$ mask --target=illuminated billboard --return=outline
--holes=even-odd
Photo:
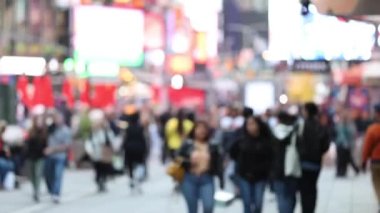
[[[144,24],[145,30],[145,39],[144,46],[146,50],[163,49],[165,46],[165,27],[164,18],[161,16],[157,14],[151,13],[147,13],[145,17],[145,26]]]
[[[357,21],[340,19],[334,16],[321,15],[313,4],[309,6],[310,13],[305,16],[301,15],[301,11],[302,7],[299,0],[269,0],[269,40],[270,38],[269,51],[271,60],[292,60],[296,59],[311,60],[370,60],[372,53],[372,49],[375,42],[375,33],[376,29],[374,25]]]
[[[120,66],[133,67],[138,67],[143,64],[144,54],[144,16],[143,12],[139,10],[101,6],[79,6],[74,8],[74,17],[73,21],[74,31],[73,39],[74,53],[74,58],[76,62],[80,64],[103,63],[114,63]]]

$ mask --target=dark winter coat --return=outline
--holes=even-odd
[[[123,149],[124,147],[126,161],[124,162],[132,161],[140,163],[144,162],[146,157],[148,148],[147,147],[147,143],[144,132],[144,128],[142,125],[138,124],[131,124],[126,130],[125,135],[123,141]]]
[[[237,162],[236,171],[239,176],[251,182],[261,181],[269,179],[272,168],[274,150],[273,147],[272,138],[270,137],[265,138],[263,137],[254,138],[246,135],[240,139],[231,147],[230,154],[232,158]]]

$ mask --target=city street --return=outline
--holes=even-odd
[[[40,204],[34,204],[31,199],[31,189],[29,184],[25,183],[20,190],[12,192],[0,192],[0,213],[69,213],[83,212],[100,213],[115,213],[119,212],[138,213],[150,213],[154,212],[173,213],[187,212],[185,206],[183,199],[180,195],[176,195],[172,192],[173,188],[171,181],[164,173],[164,168],[157,163],[151,163],[150,178],[147,183],[143,185],[143,195],[132,194],[128,187],[128,180],[124,177],[113,180],[109,184],[109,192],[105,194],[98,194],[94,185],[92,172],[88,170],[82,171],[74,171],[70,170],[66,172],[65,177],[63,197],[61,204],[57,205],[52,204],[49,197],[44,195]],[[361,175],[357,177],[351,176],[347,179],[335,179],[333,169],[325,169],[320,179],[319,190],[318,213],[367,213],[376,212],[377,207],[371,185],[369,174]],[[240,201],[236,201],[229,207],[217,206],[215,213],[242,212],[242,207]],[[265,201],[265,206],[264,213],[273,213],[277,212],[274,196],[268,192]],[[298,207],[296,212],[300,212]]]

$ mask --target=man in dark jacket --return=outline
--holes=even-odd
[[[316,203],[317,197],[317,183],[319,175],[321,169],[322,159],[323,155],[328,151],[330,144],[330,139],[327,128],[322,127],[318,120],[319,109],[317,105],[313,103],[306,103],[303,108],[304,121],[300,123],[298,128],[301,128],[302,133],[299,137],[298,142],[298,151],[300,156],[302,171],[302,176],[300,180],[300,186],[302,206],[302,212],[309,213],[315,212]]]

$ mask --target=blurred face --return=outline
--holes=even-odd
[[[54,123],[57,125],[63,125],[64,123],[64,119],[62,115],[58,114],[57,114],[55,115],[54,116]]]
[[[208,131],[207,127],[203,124],[198,124],[196,128],[194,133],[195,135],[195,139],[201,141],[205,141],[207,139]]]
[[[309,115],[306,109],[304,107],[302,110],[302,115],[304,118],[308,118],[309,116]]]
[[[347,122],[351,120],[351,115],[349,111],[342,111],[340,115],[342,123],[343,122]]]
[[[324,116],[321,116],[320,120],[322,125],[327,125],[328,123],[328,116],[326,115],[322,115]]]
[[[259,127],[257,123],[254,118],[251,117],[247,120],[246,129],[249,135],[253,136],[257,136],[259,133]]]
[[[362,113],[362,118],[366,120],[370,118],[370,117],[369,113],[365,111],[365,112]]]
[[[33,118],[33,125],[39,128],[40,128],[42,127],[44,123],[43,123],[44,121],[42,116],[37,116]]]
[[[98,122],[93,122],[92,128],[94,129],[92,130],[98,130],[103,128],[104,126],[105,128],[105,122],[103,121],[96,121]]]

